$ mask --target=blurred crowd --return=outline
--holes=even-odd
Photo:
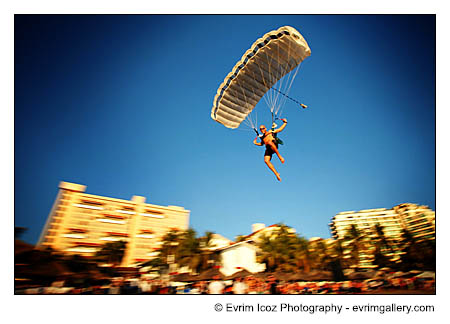
[[[15,290],[15,294],[123,294],[127,295],[140,294],[267,294],[348,294],[381,293],[385,292],[394,293],[426,293],[433,293],[435,289],[435,278],[420,278],[416,277],[402,278],[352,280],[337,282],[330,281],[312,282],[297,281],[299,282],[280,281],[274,277],[262,278],[250,275],[245,277],[228,280],[215,279],[192,282],[176,282],[168,280],[141,278],[113,278],[108,282],[72,287],[70,283],[63,280],[56,280],[50,286],[21,288]]]

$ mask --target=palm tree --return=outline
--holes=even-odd
[[[428,239],[422,242],[421,243],[421,249],[423,257],[423,269],[426,270],[435,271],[436,269],[436,242],[434,238],[432,239]]]
[[[401,246],[402,254],[401,258],[402,264],[402,268],[405,270],[416,269],[431,270],[435,270],[436,263],[435,252],[436,252],[435,245],[435,239],[427,239],[422,241],[418,241],[408,229],[403,229],[402,234]]]
[[[247,236],[245,235],[237,235],[235,239],[235,242],[241,242],[246,240],[247,238]]]
[[[214,249],[215,246],[213,242],[213,237],[215,233],[210,231],[206,231],[204,236],[200,237],[199,239],[201,252],[200,257],[201,257],[201,261],[199,266],[198,271],[203,270],[210,268],[220,262],[220,257],[218,253]]]
[[[344,240],[339,238],[335,239],[332,244],[332,245],[328,247],[327,252],[329,257],[329,261],[328,265],[329,269],[333,272],[334,280],[339,281],[344,280],[344,276],[343,271],[344,268],[348,268],[349,266],[346,261],[348,261],[344,257],[344,248],[343,244]]]
[[[361,261],[360,255],[362,251],[363,246],[361,233],[355,224],[351,224],[347,233],[344,238],[345,244],[350,246],[350,254],[348,259],[347,257],[348,265],[351,267],[357,268]]]
[[[176,257],[175,258],[176,263],[180,266],[187,266],[191,269],[197,269],[201,261],[200,252],[200,244],[199,240],[196,236],[196,232],[192,229],[188,229],[186,232],[181,233],[180,240],[175,253]]]
[[[197,237],[196,231],[192,229],[181,231],[173,229],[171,231],[167,232],[162,241],[162,245],[158,255],[161,264],[165,264],[167,268],[169,263],[180,267],[187,266],[192,271],[197,273],[212,267],[219,259],[218,254],[212,250],[212,240],[214,233],[212,232],[205,232],[205,235],[201,237]]]
[[[375,246],[374,253],[374,264],[378,266],[379,268],[388,267],[392,268],[396,266],[393,264],[394,256],[394,250],[391,243],[387,238],[384,232],[384,227],[377,223],[374,227],[373,232],[375,237],[374,248]]]
[[[259,263],[265,263],[267,271],[274,271],[278,267],[277,250],[278,250],[277,246],[277,242],[268,235],[263,235],[258,244],[260,251],[258,255],[257,259]]]
[[[164,264],[172,263],[176,262],[176,252],[180,243],[182,239],[182,232],[177,229],[172,229],[163,236],[162,240],[162,244],[158,254],[158,256]]]
[[[321,240],[317,241],[309,242],[308,247],[309,252],[310,250],[312,264],[312,268],[319,270],[328,270],[328,265],[331,260],[330,252],[327,248],[323,240]]]
[[[103,245],[99,251],[97,251],[95,256],[97,260],[103,262],[112,264],[115,266],[121,263],[124,256],[127,242],[123,241],[119,241],[115,242],[109,242]]]
[[[258,244],[260,251],[257,258],[259,263],[265,263],[267,271],[276,271],[276,270],[288,272],[295,271],[302,267],[309,269],[310,264],[307,249],[307,243],[305,239],[300,237],[295,233],[291,233],[286,225],[282,224],[279,224],[279,229],[271,234],[270,236],[266,235],[262,236]]]
[[[308,247],[308,242],[305,238],[301,237],[298,237],[298,238],[294,254],[294,261],[297,268],[302,270],[307,273],[310,271],[313,263],[313,256],[312,256]]]

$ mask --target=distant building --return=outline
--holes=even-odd
[[[371,243],[371,239],[376,237],[375,226],[380,225],[387,240],[393,243],[394,251],[390,255],[394,261],[400,257],[400,251],[396,250],[397,244],[401,240],[401,236],[404,229],[408,230],[413,236],[418,241],[435,238],[435,212],[428,207],[409,203],[405,203],[396,206],[390,209],[382,208],[353,211],[341,212],[334,216],[329,226],[332,234],[335,239],[343,239],[348,236],[350,228],[353,224],[367,242],[365,251],[361,251],[360,258],[361,258],[359,266],[363,268],[369,268],[374,267],[372,264],[372,254],[374,247]],[[348,253],[349,247],[344,246]]]
[[[401,226],[411,232],[412,235],[419,241],[426,239],[435,239],[435,212],[431,210],[428,206],[421,206],[414,204],[409,203],[405,203],[393,207],[393,209],[399,217],[400,222]]]
[[[182,207],[153,205],[145,202],[146,198],[139,196],[133,196],[131,200],[125,200],[89,194],[85,193],[86,186],[62,181],[59,185],[59,191],[37,245],[44,248],[48,247],[69,254],[78,254],[86,256],[93,256],[105,242],[126,241],[127,245],[122,266],[131,266],[137,263],[149,260],[156,255],[155,251],[160,247],[162,238],[166,232],[173,228],[188,230],[190,212]]]
[[[260,272],[265,270],[265,265],[257,262],[256,257],[258,248],[253,244],[246,242],[239,242],[217,249],[221,256],[221,260],[222,266],[220,270],[226,277],[242,270],[246,270],[252,273]]]
[[[433,239],[435,236],[435,212],[431,210],[428,206],[421,206],[409,203],[405,203],[396,206],[391,209],[382,208],[362,210],[356,212],[354,211],[341,212],[334,216],[329,224],[333,238],[342,238],[346,236],[352,223],[363,233],[367,235],[373,235],[374,226],[378,224],[382,226],[386,237],[399,238],[403,229],[410,231],[415,238],[419,240],[424,239]]]
[[[257,245],[264,236],[273,236],[277,235],[281,225],[275,224],[266,227],[265,224],[260,223],[252,224],[252,233],[239,237],[239,242],[233,242],[229,241],[227,246],[226,239],[221,241],[223,246],[217,246],[213,249],[221,254],[221,271],[224,275],[228,276],[242,270],[246,270],[252,273],[262,272],[266,269],[265,264],[259,263],[257,261],[257,256],[260,248]],[[295,233],[295,229],[291,228],[287,228],[288,232]]]

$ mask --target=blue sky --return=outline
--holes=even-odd
[[[328,223],[335,214],[342,211],[393,206],[405,202],[424,204],[435,210],[435,76],[435,17],[422,15],[132,15],[15,16],[14,144],[15,154],[15,225],[28,228],[22,239],[32,243],[36,242],[56,196],[59,180],[85,184],[89,193],[127,199],[135,195],[145,195],[149,204],[178,205],[190,210],[190,226],[200,233],[210,230],[230,238],[251,232],[251,223],[261,222],[268,225],[281,222],[293,227],[304,237],[330,237]],[[274,157],[274,164],[283,179],[280,184],[263,162],[264,149],[253,145],[254,134],[250,131],[230,130],[210,119],[213,100],[219,85],[251,44],[265,33],[284,25],[290,25],[300,31],[311,47],[312,55],[303,62],[290,94],[308,105],[305,111],[288,102],[283,111],[289,123],[280,136],[285,143],[280,149],[287,162],[283,165]],[[267,108],[261,103],[256,107],[259,121],[269,124],[270,120]]]

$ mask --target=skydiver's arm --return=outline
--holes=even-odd
[[[255,145],[259,146],[263,146],[263,143],[259,142],[257,142],[258,137],[256,137],[253,142]]]
[[[286,126],[287,124],[287,120],[284,118],[280,120],[284,121],[283,122],[283,125],[279,128],[273,131],[273,133],[278,133],[282,131]]]

